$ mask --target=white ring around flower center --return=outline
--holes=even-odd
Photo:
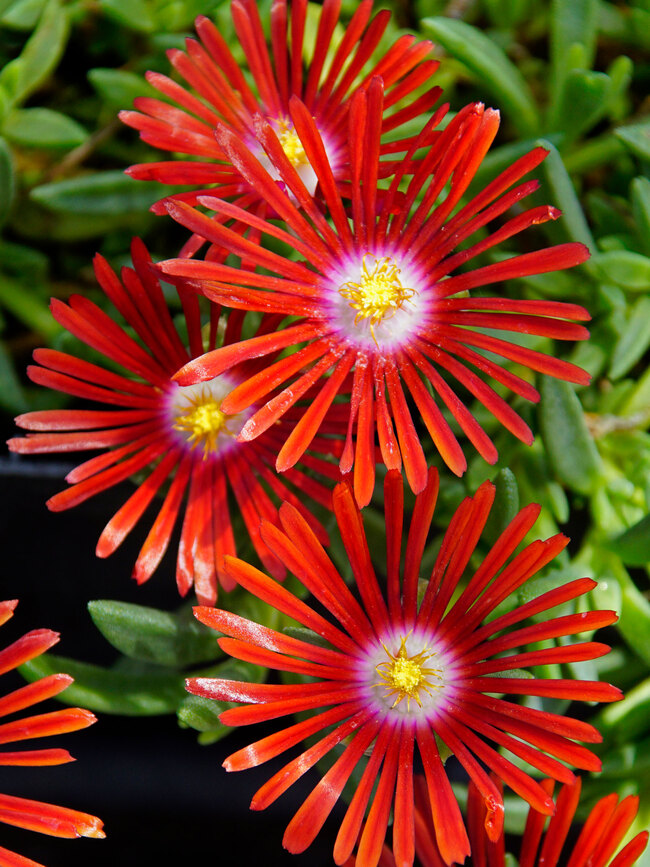
[[[432,636],[422,632],[411,632],[404,634],[396,634],[385,638],[369,655],[363,667],[363,676],[367,681],[373,700],[387,713],[410,717],[415,721],[420,717],[425,717],[434,711],[445,688],[447,663],[446,655]]]
[[[177,440],[191,451],[203,452],[204,457],[219,453],[221,454],[237,445],[236,437],[253,410],[231,415],[221,412],[221,403],[236,385],[225,376],[218,376],[212,380],[189,386],[179,386],[174,384],[168,394],[167,409],[170,426]]]
[[[329,274],[325,295],[331,314],[332,323],[342,336],[359,348],[376,351],[394,350],[405,344],[422,323],[428,292],[422,290],[423,280],[418,271],[400,257],[392,256],[383,250],[363,251],[357,258],[341,263],[336,271]]]

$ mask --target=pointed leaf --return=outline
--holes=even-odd
[[[156,183],[139,181],[130,178],[120,171],[104,171],[42,185],[32,189],[31,198],[52,211],[84,215],[113,216],[148,210],[151,204],[167,194],[167,188]]]
[[[611,379],[617,379],[625,375],[644,354],[650,345],[650,297],[644,295],[638,299],[631,309],[629,319],[627,324],[614,348],[611,361],[610,374]]]
[[[47,653],[29,662],[20,667],[21,674],[30,682],[55,673],[67,673],[76,681],[61,694],[60,700],[69,705],[78,705],[94,711],[129,716],[158,715],[174,712],[185,696],[183,676],[176,672],[164,671],[157,667],[141,665],[135,670],[108,669]]]
[[[581,205],[576,194],[575,189],[557,149],[548,139],[541,139],[536,144],[547,149],[549,153],[541,166],[548,194],[544,200],[550,202],[562,211],[562,219],[558,222],[559,229],[565,233],[569,240],[580,242],[586,245],[592,253],[597,249]]]
[[[587,427],[581,403],[572,385],[546,376],[542,378],[539,415],[540,429],[550,464],[558,479],[569,487],[581,493],[588,493],[593,490],[600,478],[602,462],[594,441]]]
[[[12,206],[15,186],[14,179],[14,171],[13,162],[10,151],[5,140],[0,137],[0,226],[4,223]]]
[[[9,140],[23,146],[44,148],[53,147],[74,147],[86,140],[88,134],[82,126],[72,119],[61,113],[45,108],[37,108],[18,109],[10,112],[3,125],[3,132]]]
[[[607,547],[619,556],[624,563],[629,566],[643,566],[650,562],[650,515],[646,515],[644,518],[624,532],[608,542]]]
[[[422,30],[466,66],[507,113],[509,122],[516,126],[521,135],[534,135],[539,126],[539,113],[526,80],[498,45],[480,30],[460,20],[440,17],[433,17],[422,20]]]
[[[49,0],[34,32],[25,45],[20,55],[5,66],[0,73],[0,86],[7,94],[11,103],[20,104],[43,83],[58,63],[66,44],[69,30],[69,22],[67,10],[63,8],[58,0]]]
[[[133,659],[173,667],[185,666],[214,659],[221,655],[215,632],[200,624],[189,610],[176,614],[134,604],[108,600],[96,600],[88,603],[88,608],[94,623],[106,639],[120,652]]]

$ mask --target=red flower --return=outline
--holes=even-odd
[[[276,468],[284,472],[298,460],[339,392],[349,391],[347,436],[340,469],[348,473],[354,462],[354,487],[360,506],[369,503],[375,481],[374,429],[386,467],[399,470],[402,460],[409,483],[416,494],[426,485],[427,464],[405,389],[446,464],[457,474],[463,474],[467,460],[441,409],[445,407],[486,461],[497,461],[496,447],[446,380],[453,377],[519,439],[530,444],[533,432],[504,399],[480,377],[484,375],[530,401],[540,400],[534,385],[492,360],[497,355],[544,374],[584,384],[590,377],[573,364],[484,332],[493,329],[565,340],[582,340],[589,335],[583,326],[567,320],[588,320],[590,315],[576,304],[502,297],[469,297],[467,291],[495,282],[575,266],[589,257],[583,244],[570,243],[520,255],[450,276],[451,272],[529,226],[558,218],[559,211],[545,206],[528,209],[459,252],[458,246],[537,188],[535,180],[512,186],[541,162],[547,152],[539,147],[518,160],[452,216],[498,130],[498,113],[475,103],[461,110],[436,139],[430,138],[446,109],[437,112],[401,163],[387,191],[377,198],[383,87],[376,77],[366,92],[357,92],[351,101],[349,133],[351,223],[338,191],[317,126],[299,100],[290,101],[291,117],[322,188],[334,227],[330,226],[278,145],[269,123],[260,123],[260,141],[303,213],[277,184],[241,138],[224,130],[217,136],[220,146],[287,224],[291,233],[215,197],[202,197],[199,201],[222,217],[235,219],[296,249],[302,261],[294,261],[248,240],[181,201],[167,201],[167,211],[187,228],[264,269],[264,273],[245,272],[216,262],[173,259],[158,265],[163,274],[192,280],[194,288],[216,303],[245,310],[263,310],[295,318],[282,330],[220,349],[190,363],[177,376],[183,385],[214,377],[235,363],[299,346],[303,347],[241,383],[223,403],[228,412],[241,412],[255,402],[263,404],[246,422],[239,440],[253,440],[274,423],[316,383],[323,382],[319,396],[301,409],[301,418],[279,452]],[[416,150],[432,141],[425,159],[413,161]],[[413,175],[404,194],[397,190],[405,175]]]
[[[224,766],[230,771],[255,766],[328,729],[313,745],[275,774],[253,797],[252,809],[263,809],[338,744],[343,751],[289,823],[283,843],[292,852],[303,851],[312,842],[366,751],[371,753],[342,823],[334,849],[334,861],[341,865],[353,853],[375,782],[375,792],[359,842],[358,867],[373,867],[378,863],[391,809],[394,813],[393,842],[397,863],[410,866],[414,857],[414,813],[413,772],[416,743],[424,769],[443,861],[461,863],[469,851],[469,842],[456,801],[442,765],[436,738],[448,746],[469,774],[487,807],[486,829],[491,840],[499,839],[503,823],[503,797],[483,764],[541,813],[551,814],[555,806],[545,789],[486,742],[490,740],[552,777],[568,784],[575,778],[563,761],[583,769],[598,770],[600,759],[574,741],[599,742],[599,732],[585,722],[512,703],[494,694],[543,696],[590,701],[619,700],[620,690],[599,682],[499,675],[524,667],[591,659],[607,653],[607,645],[589,642],[526,651],[528,645],[603,627],[616,621],[615,611],[598,611],[558,616],[524,626],[518,624],[582,595],[596,585],[586,577],[547,592],[504,614],[494,616],[495,609],[564,548],[568,540],[562,535],[531,543],[513,556],[540,512],[534,504],[520,511],[476,569],[467,569],[493,502],[495,487],[486,481],[474,497],[465,499],[450,522],[424,594],[420,591],[421,559],[437,496],[438,476],[432,469],[425,490],[417,497],[404,553],[401,549],[403,518],[401,474],[389,471],[385,484],[387,597],[380,591],[356,502],[348,482],[335,487],[334,511],[361,602],[354,596],[301,516],[287,503],[280,508],[282,530],[264,521],[260,533],[268,546],[333,618],[329,620],[252,566],[228,557],[224,569],[242,586],[319,635],[328,646],[286,636],[228,612],[209,608],[196,608],[198,619],[229,637],[218,639],[223,650],[234,657],[310,678],[301,684],[251,684],[201,677],[188,680],[188,691],[210,698],[244,703],[219,717],[227,725],[245,725],[312,710],[317,712],[229,756]]]
[[[617,853],[637,814],[639,799],[635,795],[621,799],[614,793],[600,799],[591,810],[576,841],[561,862],[573,867],[632,867],[647,847],[649,831],[642,831]],[[544,833],[547,816],[530,808],[520,848],[519,867],[556,867],[565,845],[579,802],[581,790],[581,778],[576,778],[574,782],[563,785],[554,801],[556,809]],[[484,831],[485,809],[479,791],[471,780],[468,792],[467,820],[474,867],[506,867],[504,834],[493,842]],[[417,777],[415,783],[415,845],[418,864],[422,867],[440,867],[443,863],[436,841],[436,833],[424,778]],[[396,860],[385,845],[379,864],[383,867],[396,867]],[[554,781],[547,778],[540,783],[550,797],[554,789]],[[348,867],[355,867],[353,858]]]
[[[186,40],[187,52],[169,50],[169,61],[191,90],[158,73],[149,72],[146,79],[170,102],[141,96],[133,102],[138,111],[121,111],[120,118],[140,132],[141,138],[152,146],[200,159],[139,164],[126,170],[132,177],[172,184],[208,184],[210,189],[174,197],[194,204],[202,193],[211,192],[265,214],[267,205],[259,190],[240,171],[214,137],[215,128],[231,129],[274,172],[259,140],[258,124],[264,120],[270,125],[287,156],[309,190],[313,193],[318,181],[292,122],[289,105],[293,96],[302,100],[321,135],[335,179],[345,179],[348,94],[368,85],[373,75],[382,75],[388,90],[385,109],[402,103],[402,107],[380,121],[382,135],[432,107],[443,91],[436,86],[405,107],[403,99],[428,82],[440,63],[424,59],[433,46],[429,41],[417,41],[413,35],[403,35],[365,72],[383,36],[391,15],[384,9],[371,18],[372,0],[361,0],[335,52],[331,45],[340,14],[340,0],[324,2],[313,47],[305,37],[308,0],[293,0],[290,14],[288,0],[275,0],[271,13],[271,54],[269,50],[255,0],[234,0],[231,7],[233,23],[254,82],[251,86],[216,26],[202,15],[195,20],[200,41]],[[184,248],[185,255],[196,251],[202,240],[196,237]],[[302,72],[305,50],[313,55],[306,74]],[[384,156],[397,149],[387,143],[380,148]],[[333,53],[333,60],[324,71],[326,58]]]
[[[97,817],[67,808],[14,796],[0,794],[0,822],[58,837],[73,838],[82,836],[104,838],[103,823]],[[96,722],[94,714],[80,708],[68,708],[13,720],[0,724],[0,743],[7,744],[80,730]],[[31,707],[58,694],[74,681],[69,675],[54,674],[17,689],[0,698],[0,716],[4,717]],[[40,655],[59,641],[59,634],[45,628],[28,632],[12,644],[0,651],[0,675]],[[60,748],[0,752],[0,766],[51,766],[75,761],[68,751]],[[0,867],[41,867],[34,862],[0,847]],[[0,601],[0,627],[13,615],[18,600]]]
[[[176,330],[144,245],[136,239],[132,247],[134,269],[123,269],[123,285],[100,255],[95,258],[95,273],[104,292],[140,340],[133,338],[90,300],[73,295],[67,304],[54,299],[51,309],[56,320],[78,338],[129,373],[125,376],[59,351],[41,348],[33,355],[37,364],[27,370],[33,382],[104,405],[101,409],[73,409],[33,412],[17,417],[17,425],[35,433],[8,441],[10,450],[28,454],[100,449],[101,453],[75,468],[66,479],[72,486],[48,500],[48,507],[54,511],[70,508],[139,472],[150,472],[103,530],[97,546],[97,556],[107,557],[119,546],[166,483],[170,482],[154,522],[135,564],[133,576],[139,584],[150,578],[164,554],[187,494],[176,570],[179,592],[185,596],[193,583],[199,600],[206,605],[215,603],[218,576],[226,590],[234,585],[221,569],[222,555],[236,552],[228,505],[228,487],[232,491],[254,545],[266,568],[281,579],[285,570],[260,538],[258,528],[261,517],[277,522],[277,512],[267,488],[280,500],[288,500],[302,510],[321,539],[328,539],[324,530],[271,468],[278,448],[292,426],[291,417],[254,444],[239,444],[235,436],[250,413],[227,414],[220,409],[225,394],[241,380],[243,370],[233,370],[199,386],[181,387],[172,380],[177,370],[204,350],[197,298],[184,296],[185,320],[189,337],[189,351]],[[303,494],[329,507],[332,492],[297,469],[287,479]],[[306,456],[306,465],[332,478],[340,478],[336,466],[314,455]],[[225,329],[225,345],[241,338],[242,315],[235,313]],[[215,346],[219,313],[214,307],[209,342]],[[276,327],[277,317],[264,318],[259,336]],[[329,451],[331,442],[317,437],[313,446]]]

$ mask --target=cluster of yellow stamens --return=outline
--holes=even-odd
[[[355,326],[364,319],[370,319],[370,329],[373,339],[377,343],[374,328],[382,321],[389,318],[417,293],[415,289],[403,286],[400,279],[401,269],[396,266],[389,257],[377,257],[367,252],[363,257],[360,280],[356,282],[350,281],[343,284],[339,289],[341,296],[348,300],[351,307],[357,311],[354,321]]]
[[[406,698],[408,712],[410,709],[410,701],[414,700],[418,706],[422,706],[420,691],[432,696],[432,691],[441,687],[442,669],[427,667],[426,662],[434,656],[434,652],[429,653],[426,649],[410,657],[406,647],[406,638],[402,638],[400,647],[397,654],[392,654],[385,644],[382,645],[389,658],[375,667],[381,679],[375,686],[387,689],[383,697],[388,698],[396,697],[391,707],[395,707]]]
[[[234,432],[227,428],[227,422],[232,417],[221,411],[221,401],[215,398],[207,386],[189,397],[184,407],[176,409],[173,428],[186,434],[188,442],[193,449],[202,445],[205,459],[211,452],[217,451],[217,440],[220,435],[234,436]]]
[[[276,129],[280,143],[285,154],[294,167],[302,166],[308,163],[307,156],[302,143],[293,125],[289,120],[282,118],[278,118],[275,122]]]

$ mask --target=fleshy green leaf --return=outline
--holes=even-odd
[[[543,171],[545,184],[549,192],[548,202],[556,206],[562,211],[562,217],[559,223],[559,229],[567,235],[569,240],[580,242],[586,245],[592,253],[596,250],[596,246],[574,187],[558,151],[550,141],[543,139],[536,143],[549,151],[541,167]]]
[[[644,295],[638,299],[631,309],[629,319],[626,327],[622,333],[613,351],[610,369],[610,375],[611,379],[617,379],[625,375],[644,354],[650,345],[650,297]]]
[[[580,567],[570,563],[566,568],[553,569],[544,575],[534,577],[524,583],[517,592],[519,604],[523,605],[545,593],[563,586],[572,581],[584,577],[584,572]],[[561,610],[570,613],[575,607],[575,602],[572,601],[561,606]],[[547,619],[548,615],[545,611],[538,619]],[[554,616],[561,612],[559,608],[554,610]]]
[[[542,377],[539,417],[540,428],[550,464],[558,479],[569,487],[581,493],[589,493],[595,486],[601,474],[601,459],[592,437],[587,427],[581,403],[571,384],[546,377]]]
[[[607,547],[619,556],[624,563],[629,566],[643,566],[650,562],[650,515],[648,515],[624,532],[608,542]]]
[[[4,344],[0,342],[0,404],[4,409],[13,414],[25,411],[26,407],[26,401],[24,392],[12,363],[11,357]]]
[[[519,509],[519,493],[516,479],[514,473],[508,468],[503,468],[497,474],[493,481],[496,488],[495,499],[484,530],[484,537],[490,544],[494,543],[501,533],[515,516]]]
[[[176,614],[134,604],[108,600],[96,600],[88,603],[88,608],[94,623],[103,635],[115,648],[128,657],[141,661],[172,667],[186,666],[214,659],[220,655],[216,633],[201,625],[188,610]]]
[[[641,176],[634,179],[631,185],[631,199],[634,219],[637,232],[637,236],[645,253],[650,256],[650,179]]]
[[[0,137],[0,225],[4,224],[12,205],[15,185],[14,180],[14,171],[11,153],[4,139]]]
[[[608,98],[611,88],[611,81],[605,73],[597,72],[581,69],[573,69],[567,73],[562,92],[562,97],[557,110],[557,117],[556,126],[564,132],[567,140],[572,140],[578,137],[580,133],[591,128],[603,115],[606,111]]]
[[[106,171],[77,177],[39,186],[32,190],[31,197],[40,204],[53,211],[80,215],[107,216],[123,215],[146,210],[157,200],[165,196],[168,188],[154,182],[146,182],[133,180],[119,171]]]
[[[641,254],[626,250],[613,250],[595,255],[590,264],[592,271],[604,281],[613,283],[625,289],[632,291],[647,291],[650,287],[650,258]]]
[[[135,97],[157,95],[156,91],[149,84],[145,78],[134,73],[123,70],[104,68],[96,68],[89,71],[88,76],[91,83],[100,96],[109,104],[117,109],[131,109]]]
[[[645,123],[632,124],[615,129],[615,133],[635,155],[645,160],[650,160],[650,122],[643,122]]]
[[[145,0],[99,0],[99,6],[107,15],[119,23],[133,30],[145,33],[151,33],[156,27],[156,22]]]
[[[49,147],[74,147],[79,145],[87,138],[88,134],[82,126],[72,119],[61,113],[45,108],[14,109],[6,118],[3,125],[3,132],[9,140],[23,146],[48,148]]]
[[[618,557],[600,549],[596,553],[597,562],[601,573],[613,576],[620,586],[621,592],[620,618],[617,624],[617,628],[630,648],[650,666],[650,603],[637,587]]]
[[[603,736],[613,738],[620,743],[628,741],[633,741],[650,729],[650,677],[628,692],[622,701],[611,704],[599,714],[598,726]]]
[[[552,0],[550,23],[551,77],[551,105],[557,105],[561,97],[567,75],[571,69],[580,66],[584,69],[590,69],[593,62],[596,44],[598,4],[596,0]]]
[[[50,340],[62,330],[53,318],[45,301],[41,299],[25,285],[0,273],[0,306],[10,310],[17,319],[38,332],[44,337]]]
[[[4,0],[0,5],[0,10],[2,10],[2,17],[0,21],[4,26],[11,27],[20,30],[30,30],[35,27],[47,0]]]
[[[480,81],[482,86],[492,94],[499,106],[507,112],[509,122],[516,126],[522,136],[533,136],[538,129],[539,113],[528,85],[521,73],[496,43],[480,30],[460,20],[451,18],[435,17],[422,20],[422,30],[464,64]]]
[[[56,673],[67,673],[76,680],[58,698],[68,705],[79,705],[94,711],[129,716],[141,716],[173,713],[186,695],[183,677],[177,672],[164,671],[157,667],[140,664],[134,670],[108,669],[47,653],[19,667],[28,682]]]
[[[58,0],[49,0],[34,32],[25,45],[20,55],[5,66],[0,75],[0,87],[6,92],[12,104],[20,104],[43,83],[58,63],[66,44],[69,27],[67,10],[63,8]]]

